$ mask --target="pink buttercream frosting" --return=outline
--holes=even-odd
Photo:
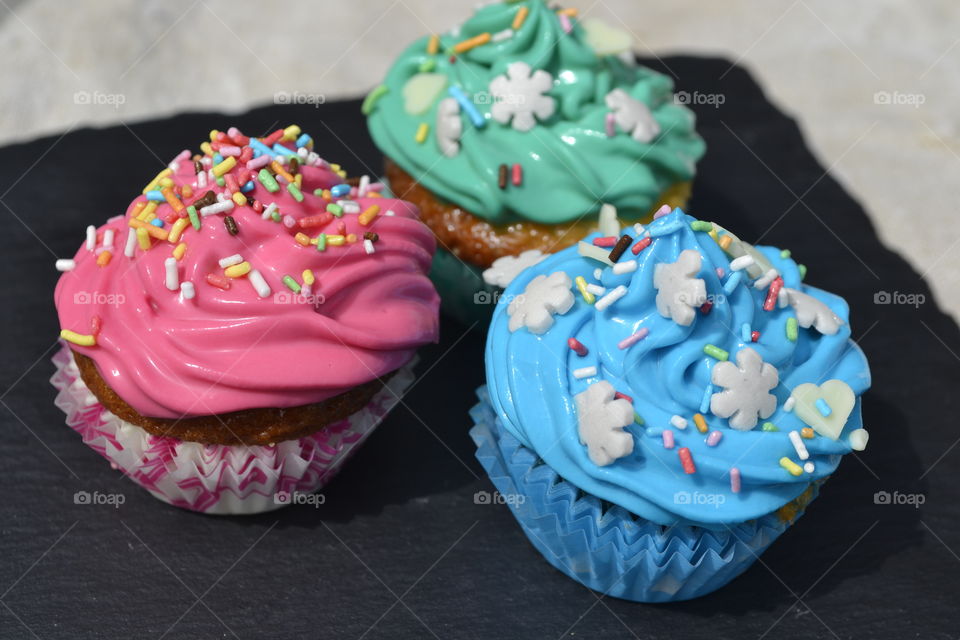
[[[298,203],[281,179],[279,191],[272,193],[254,177],[252,190],[243,193],[249,202],[228,212],[202,216],[200,231],[188,225],[177,244],[155,238],[146,252],[138,245],[132,258],[124,254],[131,219],[147,196],[136,197],[123,217],[113,218],[97,230],[94,250],[81,246],[74,259],[76,265],[60,278],[54,295],[62,329],[96,336],[95,346],[70,346],[93,359],[108,385],[142,415],[161,418],[215,414],[260,407],[289,407],[319,402],[402,367],[411,360],[417,347],[438,340],[438,296],[427,276],[436,243],[429,229],[419,222],[417,207],[402,200],[352,195],[326,199],[313,193],[344,182],[327,164],[312,154],[301,167],[303,201]],[[265,278],[271,294],[261,297],[247,276],[231,279],[226,291],[207,282],[208,273],[225,278],[218,261],[237,253]],[[193,162],[181,154],[170,177],[177,191],[188,184],[194,193],[180,198],[187,206],[209,190],[230,197],[230,185],[218,187],[205,161],[208,184],[199,188]],[[357,213],[345,213],[318,226],[287,225],[324,212],[328,203],[343,198],[357,203],[361,212],[376,204],[381,213],[365,226]],[[177,281],[192,283],[196,294],[192,299],[167,287],[165,262],[180,241],[187,247],[177,266]],[[319,252],[316,245],[302,246],[295,237],[298,232],[314,239],[321,233],[358,238]],[[287,275],[303,286],[303,270],[310,269],[317,280],[308,290],[296,295],[282,282]],[[264,219],[252,206],[255,199],[265,208],[274,202],[287,223]],[[168,233],[179,214],[164,201],[155,210]],[[257,173],[240,160],[230,173],[240,186]],[[114,231],[112,257],[104,267],[97,263],[108,230]],[[223,215],[232,215],[240,231],[234,236],[228,232]],[[363,236],[370,231],[378,235],[369,254]]]

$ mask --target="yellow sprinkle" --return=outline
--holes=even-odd
[[[348,244],[352,244],[357,242],[357,238],[356,234],[351,233],[346,236],[346,240]]]
[[[486,32],[462,41],[453,46],[453,50],[455,54],[460,54],[487,43],[491,40],[491,33]]]
[[[694,424],[700,433],[705,433],[709,430],[704,417],[701,413],[696,413],[693,417]]]
[[[805,427],[801,429],[800,434],[803,438],[808,439],[812,439],[814,436],[814,430],[809,427]]]
[[[137,218],[141,214],[143,210],[147,203],[143,201],[138,201],[140,202],[136,202],[130,214],[130,218]]]
[[[331,165],[330,163],[330,167],[334,172],[338,172],[340,171],[342,167],[338,164],[332,163]]]
[[[185,184],[182,188],[182,193],[183,197],[188,198],[189,198],[193,195],[193,191],[191,185],[187,184]]]
[[[528,7],[522,5],[518,10],[514,17],[511,27],[515,31],[521,28],[528,14]]]
[[[369,225],[380,212],[380,205],[371,205],[358,216],[358,221],[361,225],[365,226]]]
[[[789,472],[792,476],[800,476],[803,472],[802,468],[787,457],[782,457],[779,462],[782,467]]]
[[[236,157],[230,156],[212,168],[213,174],[219,178],[231,170],[236,166]]]
[[[209,138],[211,142],[215,140],[217,136],[220,132],[216,129],[212,129],[209,134]]]
[[[714,241],[719,243],[719,240],[717,232],[715,228],[709,231],[708,234]]]
[[[175,244],[178,243],[183,232],[190,224],[189,218],[178,218],[174,224],[173,224],[168,236],[168,241]]]
[[[587,284],[585,278],[582,276],[577,276],[575,279],[576,286],[584,300],[588,304],[594,304],[595,300],[595,296],[587,290]]]
[[[732,242],[732,237],[728,235],[723,235],[725,236],[721,237],[718,244],[724,250],[728,249]]]
[[[439,37],[435,34],[429,38],[427,46],[427,53],[430,55],[434,55],[438,52],[439,48]]]
[[[233,193],[232,200],[239,206],[243,206],[247,204],[247,199],[245,195],[238,191]]]
[[[141,227],[136,229],[136,234],[140,248],[145,251],[149,250],[151,246],[150,237],[148,233],[146,228]]]
[[[295,177],[294,181],[298,188],[302,188],[302,174],[298,173]]]
[[[576,17],[580,11],[575,7],[570,7],[557,11],[557,15],[565,15],[569,17]]]
[[[231,278],[238,278],[248,274],[251,270],[251,266],[249,262],[245,261],[238,264],[227,267],[224,271],[224,275]]]
[[[326,235],[326,241],[328,245],[336,246],[340,246],[344,244],[346,239],[343,235]]]
[[[325,199],[331,199],[332,195],[329,189],[324,189],[322,192],[322,198]]]
[[[79,334],[73,331],[63,329],[60,333],[61,338],[75,344],[82,346],[96,346],[96,337],[93,335],[89,335]]]
[[[345,170],[337,170],[336,172],[338,176],[342,179],[346,179],[347,178],[347,174]]]
[[[294,141],[300,136],[301,132],[301,128],[296,125],[290,125],[284,129],[284,134],[281,139],[283,141]]]
[[[302,280],[305,285],[313,285],[315,282],[315,277],[311,269],[305,269],[302,274]]]
[[[147,184],[147,186],[143,189],[142,193],[145,194],[149,191],[154,190],[161,179],[172,174],[173,172],[171,168],[166,168],[157,174],[157,176]]]
[[[310,238],[305,233],[299,232],[294,237],[295,241],[304,246],[308,246],[310,243]]]
[[[183,257],[187,248],[186,243],[181,242],[176,246],[172,252],[172,255],[176,260],[180,261]]]
[[[144,207],[140,213],[136,218],[142,221],[148,221],[154,217],[155,217],[155,212],[158,206],[158,202],[154,201],[149,201]]]
[[[160,187],[172,187],[175,183],[170,177],[165,177],[160,179],[158,183]]]
[[[106,249],[100,253],[97,257],[96,263],[97,261],[98,266],[103,267],[107,265],[110,261],[112,257],[112,253]]]
[[[422,144],[426,139],[429,132],[429,124],[425,122],[421,122],[415,134],[415,140],[418,144]]]
[[[200,147],[206,156],[214,156],[214,151],[210,143],[205,141],[200,144]]]

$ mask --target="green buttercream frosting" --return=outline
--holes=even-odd
[[[498,225],[520,219],[552,224],[574,220],[598,211],[601,203],[612,203],[623,220],[645,215],[671,185],[693,179],[695,162],[704,154],[704,142],[695,132],[693,112],[674,101],[672,79],[613,55],[598,55],[588,43],[588,31],[577,18],[570,18],[568,34],[559,15],[540,0],[485,5],[455,31],[440,35],[437,54],[428,54],[429,37],[420,38],[401,54],[367,108],[369,130],[380,149],[434,194]],[[620,89],[642,105],[629,101],[656,124],[646,134],[634,132],[632,119],[610,122],[614,110],[607,103],[608,93]],[[453,137],[454,150],[450,146],[450,126],[442,126],[444,108],[451,109],[451,86],[459,89],[484,120],[478,128],[466,109],[456,105],[453,117],[459,117],[461,134]],[[533,128],[519,131],[520,117],[502,122],[493,116],[493,103],[500,101],[508,118],[514,108],[539,106]],[[528,65],[533,83],[498,80],[517,61]],[[500,165],[522,165],[522,184],[515,186],[509,175],[505,189],[500,187]],[[488,32],[491,40],[452,56],[457,43]],[[520,29],[506,33],[523,6],[529,11]],[[446,155],[437,136],[446,130]],[[552,111],[544,106],[543,95],[552,98]]]

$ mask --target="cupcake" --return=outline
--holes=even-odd
[[[850,339],[847,304],[837,296],[803,284],[805,269],[779,248],[750,246],[719,226],[673,210],[649,223],[628,228],[617,238],[594,235],[522,272],[507,288],[491,322],[486,349],[487,383],[472,414],[477,455],[534,546],[558,569],[592,589],[627,600],[657,602],[691,599],[716,590],[744,571],[765,548],[799,518],[846,453],[866,448],[868,434],[862,427],[860,395],[870,386],[870,374],[864,354]]]
[[[694,114],[674,100],[672,79],[634,63],[629,34],[591,20],[580,22],[574,9],[555,10],[542,0],[525,0],[484,5],[470,19],[448,33],[423,37],[407,48],[362,105],[373,140],[386,156],[386,177],[394,193],[415,203],[440,242],[432,275],[440,291],[444,310],[471,322],[489,315],[497,294],[510,275],[545,255],[571,245],[602,224],[608,236],[619,229],[615,218],[632,222],[648,218],[663,204],[682,206],[690,194],[695,162],[704,154],[704,143],[694,130]]]
[[[436,242],[411,203],[382,196],[368,183],[360,193],[346,181],[344,172],[314,153],[312,139],[293,125],[258,140],[236,130],[212,131],[198,156],[184,150],[141,191],[124,213],[86,231],[86,239],[73,258],[56,262],[63,274],[54,292],[64,349],[55,357],[57,402],[85,443],[158,498],[180,507],[213,514],[253,513],[275,509],[323,486],[381,421],[411,383],[416,348],[437,340],[439,298],[427,276]]]

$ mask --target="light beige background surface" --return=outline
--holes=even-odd
[[[599,17],[632,32],[642,54],[698,53],[727,56],[754,72],[778,107],[797,118],[818,158],[866,206],[886,243],[897,248],[932,283],[939,304],[960,318],[960,221],[958,215],[960,160],[960,6],[955,0],[897,1],[893,0],[699,1],[582,0],[578,5],[583,15]],[[59,0],[0,0],[0,82],[5,100],[0,115],[0,144],[60,132],[85,124],[114,124],[194,109],[237,111],[272,101],[278,91],[333,98],[359,95],[377,83],[394,56],[411,40],[431,30],[444,30],[470,14],[474,1],[366,0],[307,2],[252,2],[233,0]]]

